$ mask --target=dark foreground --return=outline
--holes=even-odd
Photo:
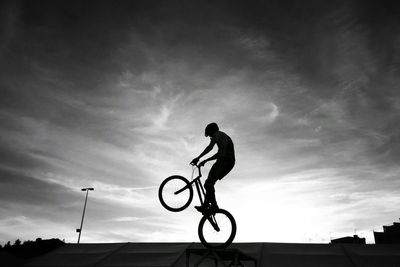
[[[238,250],[257,261],[257,267],[283,267],[287,266],[294,267],[298,266],[323,267],[386,267],[400,266],[400,245],[371,245],[349,244],[300,244],[278,243],[235,243],[229,248]],[[164,267],[186,267],[186,249],[204,248],[201,244],[195,243],[106,243],[104,244],[67,244],[44,255],[24,262],[22,266],[40,267],[71,266],[110,266]],[[201,256],[191,255],[188,267],[192,266],[200,260]],[[213,260],[204,260],[200,266],[216,266]],[[254,267],[254,262],[245,260],[242,265]],[[223,266],[220,262],[218,266]]]

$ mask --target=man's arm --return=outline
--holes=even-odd
[[[199,156],[192,160],[191,164],[197,164],[197,163],[201,157],[202,157],[210,152],[213,148],[215,144],[215,142],[211,141],[210,143]],[[212,158],[214,157],[217,156],[217,154],[211,157]],[[205,161],[211,160],[209,159]]]
[[[199,159],[210,152],[213,148],[215,144],[216,143],[211,141],[210,143],[204,150],[197,158]]]
[[[202,161],[202,163],[201,161],[199,165],[202,166],[204,166],[205,163],[209,161],[218,159],[218,153],[216,153],[216,154],[209,158],[205,160]]]

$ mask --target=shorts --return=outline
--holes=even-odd
[[[235,164],[235,161],[231,159],[227,158],[222,158],[224,159],[218,159],[211,168],[207,179],[210,182],[214,183],[218,180],[220,180],[226,176],[233,168]]]

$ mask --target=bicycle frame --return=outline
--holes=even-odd
[[[201,170],[201,166],[193,165],[192,178],[192,179],[188,185],[179,190],[174,193],[175,195],[180,193],[187,189],[189,187],[194,185],[192,184],[195,184],[199,199],[202,206],[203,206],[204,202],[205,195],[206,193],[204,188],[200,180],[202,176]],[[215,230],[219,232],[221,230],[220,229],[214,215],[212,214],[208,219],[208,220]],[[193,178],[194,174],[194,167],[197,167],[198,171],[198,176],[195,178]]]
[[[202,176],[201,170],[201,166],[195,166],[198,170],[198,176],[195,178],[193,178],[194,174],[194,169],[193,167],[192,175],[192,179],[188,185],[179,190],[174,193],[175,195],[180,193],[185,190],[190,186],[194,186],[192,185],[195,184],[198,195],[201,205],[205,204],[204,203],[205,194],[205,190],[200,180],[200,179]]]

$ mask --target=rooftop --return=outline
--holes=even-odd
[[[370,266],[400,266],[400,245],[396,244],[385,245],[367,244],[304,244],[282,243],[234,243],[228,249],[237,249],[246,255],[257,260],[257,267],[266,266],[270,267],[301,266],[347,267]],[[66,267],[71,266],[80,267],[99,266],[107,267],[115,266],[152,267],[186,267],[186,249],[200,249],[205,247],[198,243],[105,243],[101,244],[68,244],[43,256],[31,260],[24,266],[35,267],[51,267],[61,266]],[[193,254],[190,258],[189,266],[193,266],[201,257]],[[205,261],[203,266],[215,266],[213,261]],[[244,266],[254,267],[254,262],[243,262]]]

